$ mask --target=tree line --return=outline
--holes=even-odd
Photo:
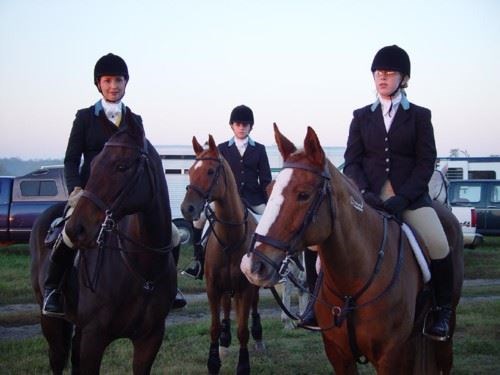
[[[63,165],[63,159],[35,159],[25,160],[15,157],[9,158],[0,158],[0,176],[21,176],[38,169],[43,166],[58,165]]]

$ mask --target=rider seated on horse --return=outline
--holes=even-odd
[[[131,111],[121,102],[129,79],[128,69],[124,60],[119,56],[109,53],[98,60],[94,69],[94,83],[103,98],[90,107],[78,111],[74,121],[67,147],[64,162],[64,172],[67,188],[71,194],[65,213],[66,218],[70,215],[89,177],[91,161],[103,148],[107,140],[117,131],[120,126],[126,126],[126,122],[122,120],[126,111]],[[64,276],[73,263],[76,252],[64,229],[54,244],[44,285],[44,297],[42,313],[49,316],[58,317],[64,316],[64,311],[60,287]],[[182,307],[187,303],[179,292],[172,307]],[[138,115],[132,114],[141,125],[143,119]],[[80,163],[83,154],[83,163],[80,168]]]
[[[229,123],[234,135],[230,140],[218,145],[219,152],[227,160],[236,179],[240,195],[244,203],[253,211],[258,214],[263,213],[267,200],[266,188],[272,179],[270,167],[265,147],[248,136],[253,127],[254,119],[252,110],[243,104],[234,108],[231,113]],[[193,222],[193,235],[194,257],[193,262],[181,273],[198,279],[203,279],[204,251],[201,241],[203,229],[207,219],[204,214],[199,219]]]
[[[361,191],[366,202],[376,208],[384,210],[403,221],[408,223],[418,232],[429,251],[431,262],[432,283],[435,297],[435,319],[426,334],[437,340],[446,340],[449,333],[452,310],[452,299],[453,271],[449,245],[442,226],[435,211],[431,206],[431,200],[428,193],[428,184],[434,169],[436,158],[436,150],[430,110],[409,102],[405,92],[410,76],[410,60],[408,54],[397,45],[381,48],[374,57],[371,67],[378,99],[372,104],[354,111],[346,147],[344,173],[355,181]]]

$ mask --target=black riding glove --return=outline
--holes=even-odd
[[[396,195],[392,197],[383,202],[383,206],[385,210],[389,213],[393,215],[398,215],[404,211],[409,204],[409,200],[399,195]]]
[[[370,191],[364,191],[362,195],[366,203],[372,207],[376,209],[383,209],[383,202],[380,198],[380,197]]]

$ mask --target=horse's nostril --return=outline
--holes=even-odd
[[[188,212],[193,213],[195,209],[194,210],[194,206],[190,205],[188,208]]]

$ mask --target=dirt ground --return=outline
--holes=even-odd
[[[179,310],[172,310],[166,320],[166,326],[172,325],[193,322],[205,319],[209,317],[209,311],[194,313],[190,312],[188,304],[192,303],[207,301],[206,293],[199,294],[185,295],[188,305],[184,308]],[[39,324],[28,325],[12,327],[7,327],[0,324],[0,341],[21,340],[41,335],[41,329]],[[0,313],[29,312],[36,313],[39,309],[38,305],[32,304],[17,304],[15,305],[6,305],[0,306]],[[464,280],[464,286],[472,287],[477,286],[500,285],[500,280],[482,279]],[[460,303],[468,303],[481,302],[487,300],[499,300],[500,296],[483,296],[479,297],[463,297]],[[260,311],[262,317],[279,317],[281,313],[279,306],[276,304],[276,308],[262,309]],[[264,294],[270,294],[269,290],[263,290]]]

